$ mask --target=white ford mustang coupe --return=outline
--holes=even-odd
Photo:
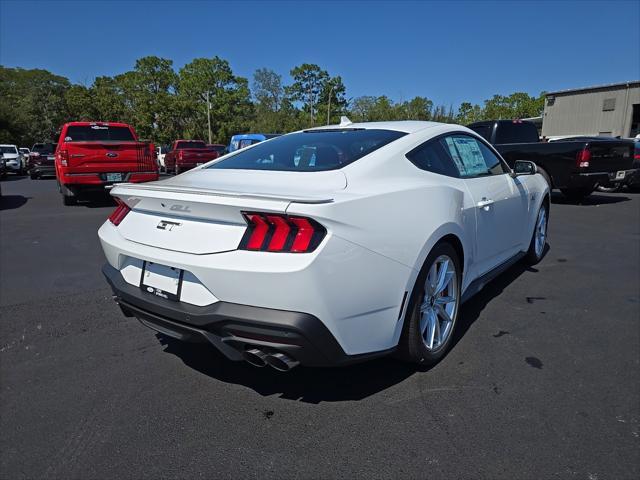
[[[342,124],[287,134],[232,153],[173,178],[145,184],[119,184],[111,190],[119,205],[98,232],[107,260],[104,273],[124,314],[163,334],[186,341],[208,341],[229,359],[287,371],[299,364],[311,366],[342,365],[392,353],[415,363],[433,364],[442,358],[450,345],[462,303],[503,270],[523,257],[532,264],[539,261],[545,252],[549,206],[549,187],[532,162],[518,161],[511,170],[497,152],[477,134],[462,126],[413,121],[354,124],[343,118]]]

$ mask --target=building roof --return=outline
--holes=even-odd
[[[617,83],[594,86],[580,88],[561,90],[550,92],[548,92],[544,95],[548,96],[568,94],[575,93],[581,93],[591,91],[603,90],[620,88],[633,87],[640,87],[640,80],[635,80],[633,81],[629,81]]]

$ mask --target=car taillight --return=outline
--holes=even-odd
[[[590,167],[589,166],[591,157],[591,153],[588,147],[586,147],[578,153],[576,159],[576,163],[577,167],[582,168]]]
[[[326,229],[315,220],[305,217],[266,213],[243,212],[243,216],[247,222],[248,226],[238,248],[244,250],[297,253],[308,253],[316,249],[326,234]]]
[[[117,208],[113,212],[108,219],[114,226],[118,226],[122,222],[126,216],[131,210],[128,205],[121,200],[117,198],[115,199],[118,204]]]
[[[61,166],[67,166],[68,164],[68,151],[66,150],[61,150],[58,154]]]

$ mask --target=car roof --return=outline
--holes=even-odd
[[[66,126],[83,126],[100,125],[104,125],[122,127],[128,127],[131,125],[124,123],[119,122],[97,121],[75,121],[73,122],[69,122],[63,125]]]
[[[418,131],[443,125],[447,125],[442,123],[426,121],[395,121],[373,122],[346,123],[338,125],[330,125],[311,128],[305,130],[329,130],[342,129],[346,130],[351,129],[370,129],[389,130],[407,133],[414,133]]]

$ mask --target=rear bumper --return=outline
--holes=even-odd
[[[112,185],[116,183],[121,183],[125,182],[132,183],[138,183],[142,182],[155,181],[159,179],[159,175],[157,171],[153,172],[113,172],[116,173],[122,173],[123,176],[121,181],[115,182],[110,182],[106,180],[106,173],[101,172],[79,173],[71,173],[63,171],[61,177],[61,183],[65,185],[78,185],[101,186]]]
[[[55,176],[56,174],[54,165],[37,165],[29,168],[29,172],[31,175],[44,176]]]
[[[609,177],[609,172],[588,172],[584,173],[579,173],[570,175],[568,184],[564,187],[559,188],[590,188],[595,189],[597,185],[607,184],[610,182]]]
[[[182,302],[176,302],[153,296],[126,282],[119,271],[107,263],[102,270],[114,293],[115,299],[126,316],[135,317],[148,327],[174,338],[185,341],[208,341],[230,360],[235,361],[242,360],[242,351],[257,346],[263,349],[283,352],[308,366],[339,366],[362,361],[390,353],[385,351],[356,355],[347,355],[325,325],[315,316],[305,313],[272,309],[222,302],[200,307]]]

